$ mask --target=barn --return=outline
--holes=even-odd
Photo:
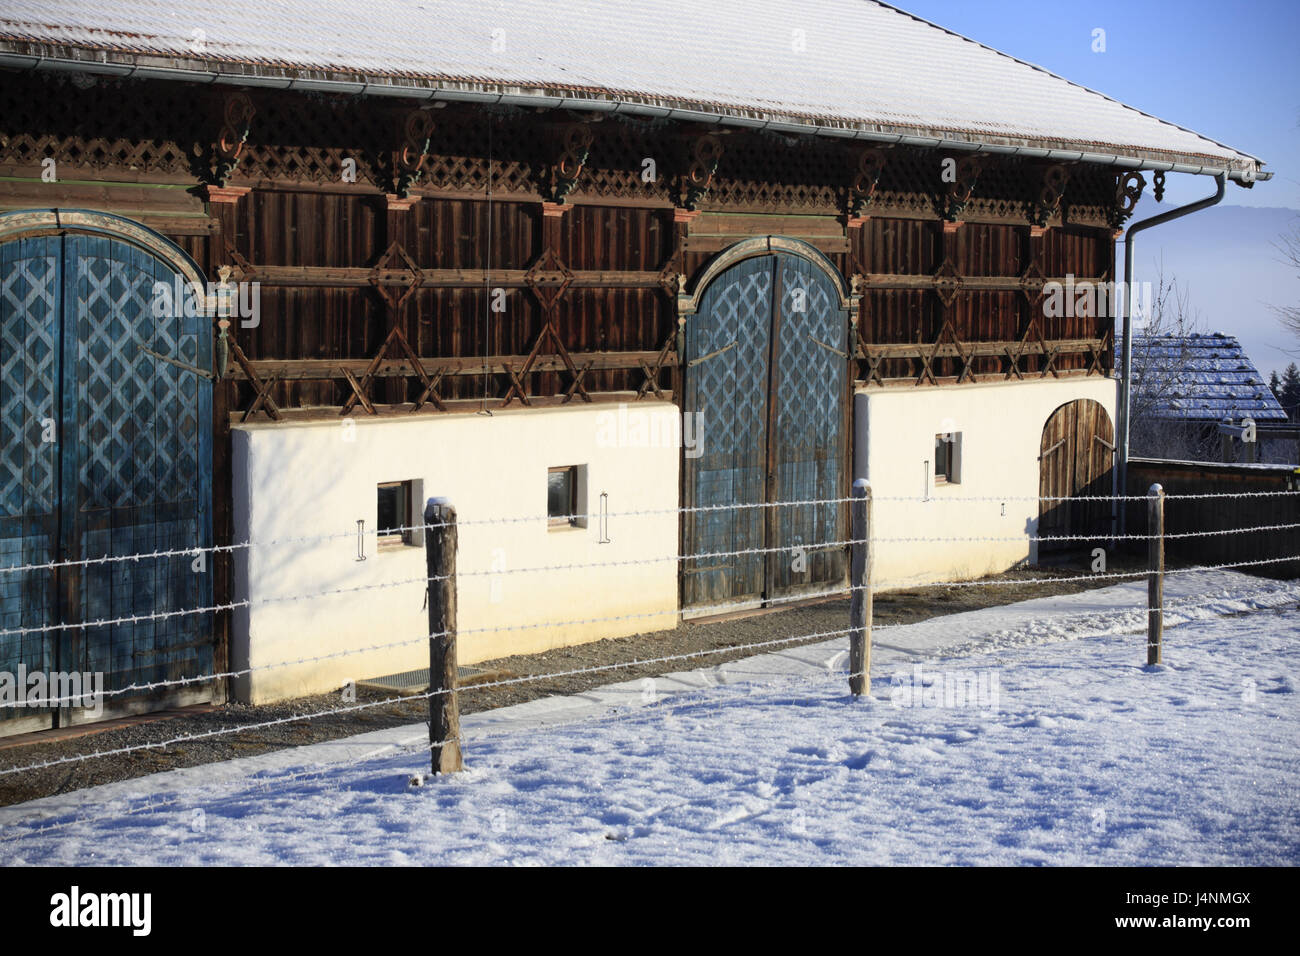
[[[1292,462],[1296,460],[1296,430],[1263,376],[1234,336],[1218,333],[1134,334],[1133,355],[1134,430],[1130,438],[1134,454],[1152,458],[1253,463],[1268,462]]]
[[[105,714],[218,699],[270,701],[419,667],[426,656],[421,501],[439,494],[458,506],[460,657],[466,663],[676,625],[681,619],[805,599],[844,587],[849,486],[865,476],[876,494],[877,585],[886,587],[988,573],[1036,558],[1035,530],[1077,527],[1075,513],[1040,514],[1036,496],[1111,489],[1116,446],[1113,312],[1044,307],[1053,284],[1114,281],[1116,241],[1150,178],[1159,194],[1167,174],[1261,178],[1260,161],[877,1],[828,0],[791,10],[775,0],[652,0],[639,4],[377,0],[373,4],[186,0],[164,6],[30,0],[0,11],[0,517],[0,669],[102,672],[115,694]],[[9,728],[83,719],[65,712],[10,715]]]

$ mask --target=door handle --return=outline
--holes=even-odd
[[[738,344],[738,340],[734,340],[727,345],[700,357],[687,361],[687,367],[694,367],[731,349]]]
[[[137,349],[161,361],[210,380],[215,380],[216,374],[173,358],[161,354],[150,349],[141,343],[137,343]]]
[[[817,345],[845,359],[850,357],[849,353],[836,348],[821,341],[808,334],[808,339]]]

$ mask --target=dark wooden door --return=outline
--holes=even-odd
[[[683,564],[683,608],[757,602],[817,590],[843,582],[846,568],[842,547],[825,547],[826,542],[843,540],[845,508],[834,504],[764,507],[775,503],[837,499],[844,496],[847,441],[845,430],[848,320],[832,283],[819,269],[800,257],[784,253],[745,259],[715,279],[705,291],[698,310],[685,324],[684,413],[699,415],[697,433],[702,439],[702,455],[684,458],[683,541],[688,558]]]
[[[1114,429],[1105,408],[1095,401],[1082,399],[1057,407],[1044,426],[1040,447],[1040,496],[1046,499],[1103,498],[1111,495],[1115,461]],[[1081,535],[1103,537],[1110,532],[1111,510],[1109,501],[1064,501],[1042,500],[1037,534],[1044,537],[1077,536]],[[1088,541],[1067,541],[1056,543],[1042,540],[1039,551],[1089,547]]]
[[[102,672],[106,690],[211,672],[213,647],[211,614],[183,613],[212,604],[212,555],[187,553],[211,547],[211,381],[147,354],[141,346],[197,369],[211,367],[211,342],[206,319],[182,308],[155,308],[155,283],[175,288],[173,269],[134,246],[109,238],[71,234],[0,244],[0,421],[4,431],[3,514],[0,518],[1,670],[19,662],[47,670]],[[4,568],[53,560],[59,567],[5,573]],[[137,560],[112,559],[162,551],[181,553]],[[104,619],[120,623],[85,626]]]

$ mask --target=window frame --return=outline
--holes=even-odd
[[[933,481],[935,487],[961,484],[961,454],[962,432],[935,433]],[[943,446],[944,468],[940,468],[940,446]]]
[[[376,487],[376,530],[379,550],[391,550],[415,546],[412,528],[413,522],[413,508],[414,480],[409,479],[395,481],[379,482]],[[385,489],[398,488],[400,508],[406,513],[404,518],[399,515],[398,526],[403,530],[385,532],[380,524],[379,498]]]
[[[547,474],[547,512],[548,528],[552,530],[564,528],[580,527],[577,504],[579,483],[579,466],[574,465],[548,467]],[[568,492],[568,515],[553,515],[550,510],[550,477],[554,474],[565,474],[569,475]]]

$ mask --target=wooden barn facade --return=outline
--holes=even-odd
[[[987,95],[1031,115],[1042,97],[1081,97],[1113,137],[1038,126],[986,128],[972,106],[958,123],[903,102],[892,120],[776,106],[769,89],[749,102],[670,89],[674,63],[659,63],[663,85],[522,80],[496,58],[496,26],[461,2],[425,30],[423,53],[401,48],[385,72],[370,54],[392,2],[323,53],[273,41],[296,6],[190,4],[206,44],[109,3],[85,24],[53,3],[41,25],[0,19],[0,593],[4,596],[0,668],[100,671],[122,694],[108,712],[225,696],[263,702],[419,666],[425,651],[420,501],[437,493],[457,503],[461,520],[461,657],[467,662],[675,625],[682,617],[818,594],[845,583],[846,496],[854,477],[869,477],[880,502],[876,533],[1001,541],[878,546],[882,585],[1001,570],[1032,557],[1038,495],[1108,490],[1114,455],[1114,328],[1108,313],[1048,314],[1045,286],[1115,279],[1115,240],[1152,174],[1222,171],[1249,182],[1258,162],[885,6],[834,1],[810,25],[813,47],[842,17],[872,17],[874,44],[951,47],[950,70],[916,77],[916,85],[961,84],[968,56],[1003,84]],[[580,46],[511,25],[507,49],[589,77]],[[439,64],[439,36],[478,42],[476,73]],[[872,56],[858,48],[852,61],[833,50],[836,75],[867,82]],[[729,16],[775,16],[776,6],[722,4]],[[11,719],[9,727],[78,717],[67,713]],[[776,59],[766,82],[779,91],[787,65]]]

